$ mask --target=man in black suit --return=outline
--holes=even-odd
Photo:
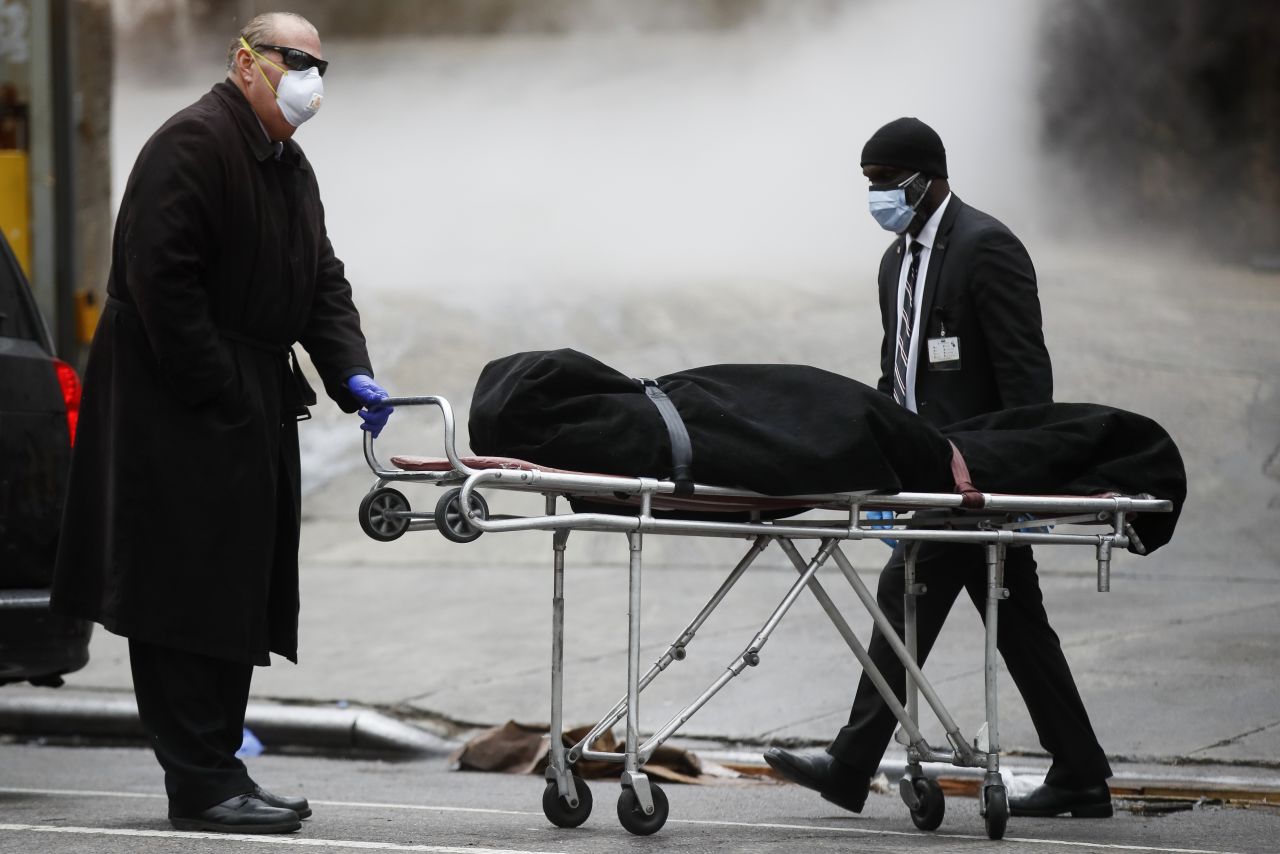
[[[955,198],[949,188],[944,147],[935,131],[916,118],[900,118],[879,129],[865,145],[860,163],[870,184],[870,212],[881,226],[900,235],[882,257],[879,272],[879,296],[884,332],[878,388],[939,427],[995,410],[1052,401],[1052,368],[1044,342],[1034,268],[1024,247],[1004,224]],[[1000,606],[998,648],[1027,706],[1043,746],[1053,759],[1044,784],[1026,796],[1009,798],[1012,815],[1107,817],[1113,812],[1106,780],[1112,772],[1094,733],[1058,639],[1046,615],[1030,546],[1008,548],[1004,578],[1011,597]],[[859,813],[897,721],[870,680],[862,675],[848,722],[825,752],[806,754],[772,748],[764,758],[781,774],[846,809]],[[919,549],[916,571],[928,594],[918,597],[918,654],[923,664],[960,589],[964,589],[982,615],[986,594],[985,554],[982,545],[930,543]],[[876,599],[900,637],[903,633],[905,544],[898,545],[880,577]],[[901,701],[905,696],[905,670],[877,628],[867,649]]]

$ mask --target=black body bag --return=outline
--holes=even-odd
[[[1149,551],[1168,541],[1185,497],[1185,474],[1176,446],[1160,426],[1144,416],[1094,404],[1046,404],[987,414],[940,430],[875,389],[838,374],[803,365],[729,364],[690,369],[655,379],[682,419],[691,445],[691,477],[698,482],[780,495],[869,490],[888,492],[952,492],[952,441],[964,456],[977,489],[988,492],[1083,495],[1112,491],[1128,494],[1146,493],[1175,501],[1173,514],[1141,514],[1135,526]],[[476,454],[514,457],[556,468],[602,474],[670,478],[674,469],[671,433],[643,384],[576,350],[517,353],[488,363],[476,384],[469,420],[470,446]]]

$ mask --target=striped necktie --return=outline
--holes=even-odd
[[[922,244],[913,240],[910,247],[911,259],[907,274],[900,317],[898,324],[897,345],[895,357],[893,385],[894,399],[900,405],[906,405],[907,395],[906,381],[914,320],[914,301]]]

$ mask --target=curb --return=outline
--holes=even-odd
[[[266,747],[302,747],[321,751],[391,753],[409,756],[444,755],[456,748],[456,744],[435,734],[366,708],[287,705],[252,700],[247,706],[245,724]],[[133,696],[60,697],[21,695],[14,697],[0,697],[0,732],[30,736],[73,736],[144,739]]]
[[[413,758],[442,757],[452,753],[460,743],[371,709],[356,707],[293,705],[251,700],[247,707],[245,724],[269,750],[301,749],[338,754],[367,753]],[[1139,804],[1136,809],[1181,809],[1197,802],[1274,808],[1280,805],[1280,773],[1274,770],[1228,765],[1202,766],[1113,763],[1115,773],[1109,782],[1114,798]],[[33,737],[70,737],[145,740],[132,694],[86,694],[54,696],[34,693],[0,697],[0,733]],[[700,756],[746,776],[784,781],[762,760],[763,747],[713,745],[700,741],[683,745]],[[983,781],[983,770],[929,763],[925,773],[938,781],[949,795],[976,797]],[[1030,757],[1011,757],[1000,766],[1011,784],[1034,785],[1041,781],[1049,763]],[[887,792],[895,789],[905,763],[904,755],[891,753],[881,762],[879,787]]]
[[[1121,802],[1131,802],[1129,809],[1134,812],[1153,813],[1189,808],[1198,803],[1246,807],[1280,807],[1280,774],[1274,770],[1221,765],[1200,767],[1201,773],[1186,773],[1197,765],[1123,764],[1112,761],[1114,774],[1108,782],[1113,798]],[[789,783],[764,761],[761,752],[743,746],[733,750],[693,749],[701,756],[744,775]],[[938,781],[948,795],[977,798],[984,779],[984,770],[931,763],[924,766],[925,775]],[[1031,757],[1012,757],[1006,762],[1002,756],[1001,769],[1008,785],[1034,786],[1042,783],[1049,761],[1038,762]],[[881,762],[873,788],[884,794],[894,792],[905,765],[905,754],[890,754]]]

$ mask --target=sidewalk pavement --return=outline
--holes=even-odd
[[[1058,546],[1038,550],[1045,600],[1102,743],[1116,766],[1187,783],[1234,780],[1280,790],[1280,709],[1275,702],[1280,665],[1280,527],[1276,523],[1280,499],[1280,352],[1272,334],[1280,325],[1280,275],[1144,259],[1062,249],[1037,255],[1049,346],[1056,358],[1059,399],[1110,403],[1150,415],[1171,431],[1184,453],[1192,490],[1175,541],[1149,558],[1120,554],[1112,566],[1112,593],[1096,593],[1092,550]],[[492,534],[459,546],[428,530],[385,544],[366,539],[356,523],[356,507],[373,478],[363,469],[355,423],[320,410],[303,431],[309,476],[302,544],[301,665],[279,662],[255,676],[254,697],[319,707],[342,702],[375,709],[448,738],[503,721],[544,722],[548,719],[551,575],[549,533]],[[659,326],[680,352],[640,351],[599,329],[598,314],[570,316],[473,337],[459,311],[433,335],[402,338],[401,357],[381,375],[398,394],[441,393],[452,397],[463,425],[470,385],[485,360],[524,348],[571,345],[636,374],[745,358],[737,338],[791,342],[782,360],[817,364],[862,377],[874,376],[874,337],[861,341],[855,365],[823,363],[844,328],[830,317],[854,317],[861,333],[874,333],[873,296],[817,289],[798,293],[785,318],[769,311],[768,293],[678,294],[649,303],[621,298],[610,307],[622,329],[637,322]],[[802,595],[752,667],[700,710],[679,733],[715,748],[826,744],[844,721],[860,670],[814,599]],[[566,725],[593,721],[623,694],[625,675],[627,541],[616,534],[573,533],[568,540],[566,588]],[[642,729],[653,731],[707,686],[737,657],[796,575],[780,551],[771,546],[700,631],[685,661],[677,663],[642,695]],[[744,540],[645,537],[642,667],[661,654],[746,550]],[[982,628],[974,609],[959,601],[925,671],[970,738],[982,722]],[[98,630],[87,669],[68,678],[70,690],[115,693],[130,690],[125,642]],[[1015,688],[1003,673],[999,693],[1001,740],[1012,762],[1041,763],[1044,755]],[[440,453],[438,425],[418,413],[401,412],[380,444],[379,452]],[[819,575],[861,638],[871,624],[837,570],[828,566]],[[845,551],[871,588],[888,549],[869,542],[847,544]],[[537,510],[542,502],[529,495],[490,494],[492,513]],[[404,491],[416,508],[434,505],[437,488],[409,485]],[[393,338],[411,325],[373,314]],[[0,701],[36,691],[9,686]],[[1116,290],[1125,291],[1127,311],[1115,311]],[[733,330],[733,338],[710,339],[715,329]],[[925,733],[941,742],[935,723]]]

